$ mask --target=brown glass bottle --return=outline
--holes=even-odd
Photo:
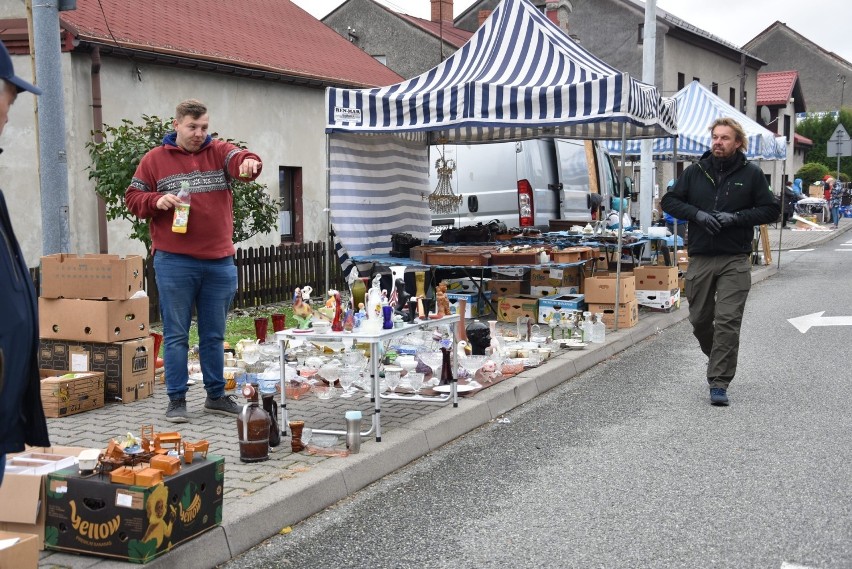
[[[269,441],[271,422],[268,413],[259,405],[257,384],[246,384],[243,388],[242,393],[249,402],[242,409],[237,418],[237,425],[239,440],[240,460],[244,462],[256,462],[268,460],[269,456]]]
[[[451,353],[449,348],[441,347],[443,358],[441,370],[441,376],[439,385],[450,385],[454,380],[452,369]]]

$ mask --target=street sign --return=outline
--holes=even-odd
[[[852,156],[852,140],[842,124],[838,124],[834,132],[828,140],[827,145],[826,157],[833,157]]]

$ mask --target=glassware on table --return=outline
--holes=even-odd
[[[476,374],[488,359],[488,356],[480,355],[468,355],[470,356],[458,357],[459,363],[463,368],[469,372],[469,376],[468,385],[475,389],[481,388],[482,386],[475,378]]]
[[[331,363],[327,363],[320,367],[318,371],[319,375],[328,382],[330,387],[334,387],[336,382],[340,376],[341,366]]]
[[[439,352],[420,351],[417,356],[423,364],[429,367],[432,371],[433,377],[440,377],[440,371],[443,361],[443,354]]]
[[[388,388],[391,393],[395,393],[395,389],[400,384],[402,368],[397,366],[385,366],[384,370],[385,374],[385,382]]]
[[[246,364],[250,365],[254,364],[258,362],[260,357],[260,353],[257,344],[246,344],[243,348],[242,355],[242,359]]]
[[[419,393],[423,386],[424,380],[424,373],[411,371],[407,374],[408,382],[415,394],[419,394]]]
[[[267,335],[268,330],[269,322],[268,318],[265,317],[261,318],[255,318],[254,323],[256,336],[259,343],[265,343]]]
[[[360,371],[352,368],[344,368],[340,370],[340,375],[339,380],[344,391],[341,395],[341,398],[350,398],[353,394],[352,386],[355,381],[360,375]]]

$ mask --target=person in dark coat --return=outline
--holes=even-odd
[[[784,210],[783,214],[782,227],[786,229],[788,221],[795,213],[796,203],[805,197],[800,193],[796,193],[793,182],[788,180],[782,194],[782,199],[784,203]]]
[[[661,204],[664,211],[678,219],[688,219],[688,252],[690,261],[685,280],[685,293],[689,303],[689,318],[701,349],[709,359],[706,373],[712,405],[725,406],[729,403],[727,390],[736,372],[741,324],[745,305],[751,284],[751,266],[750,259],[755,226],[774,222],[780,215],[780,206],[760,168],[746,159],[747,139],[742,127],[735,119],[718,118],[711,126],[712,149],[704,154],[699,162],[687,168],[674,186],[663,198]]]
[[[6,454],[23,451],[26,445],[50,447],[46,421],[41,401],[39,369],[37,359],[38,337],[37,297],[21,250],[13,230],[4,195],[0,189],[0,299],[0,409],[0,486],[3,479]],[[10,108],[20,91],[29,91],[37,96],[41,90],[15,75],[11,58],[5,46],[0,41],[0,135],[7,122]]]

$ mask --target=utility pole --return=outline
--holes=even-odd
[[[840,111],[842,111],[843,105],[845,86],[846,80],[846,76],[839,73],[837,75],[837,82],[841,84],[841,92],[840,105],[838,111],[838,122],[840,119]]]
[[[653,139],[643,139],[641,143],[640,166],[639,216],[641,229],[647,232],[652,223],[653,193],[654,184],[652,159]],[[646,0],[645,7],[645,14],[643,30],[643,57],[642,80],[646,84],[655,85],[656,20],[656,0]],[[621,164],[622,171],[621,182],[623,184],[625,165]]]
[[[746,53],[741,51],[740,70],[740,102],[739,109],[743,114],[747,114],[746,111],[746,95],[745,90],[747,73],[746,75]]]
[[[70,251],[70,232],[68,186],[68,169],[65,142],[66,129],[65,125],[59,18],[60,2],[63,9],[74,8],[74,0],[41,0],[32,6],[33,41],[35,56],[36,80],[43,93],[39,98],[38,117],[39,160],[42,234],[42,247],[44,255]]]

